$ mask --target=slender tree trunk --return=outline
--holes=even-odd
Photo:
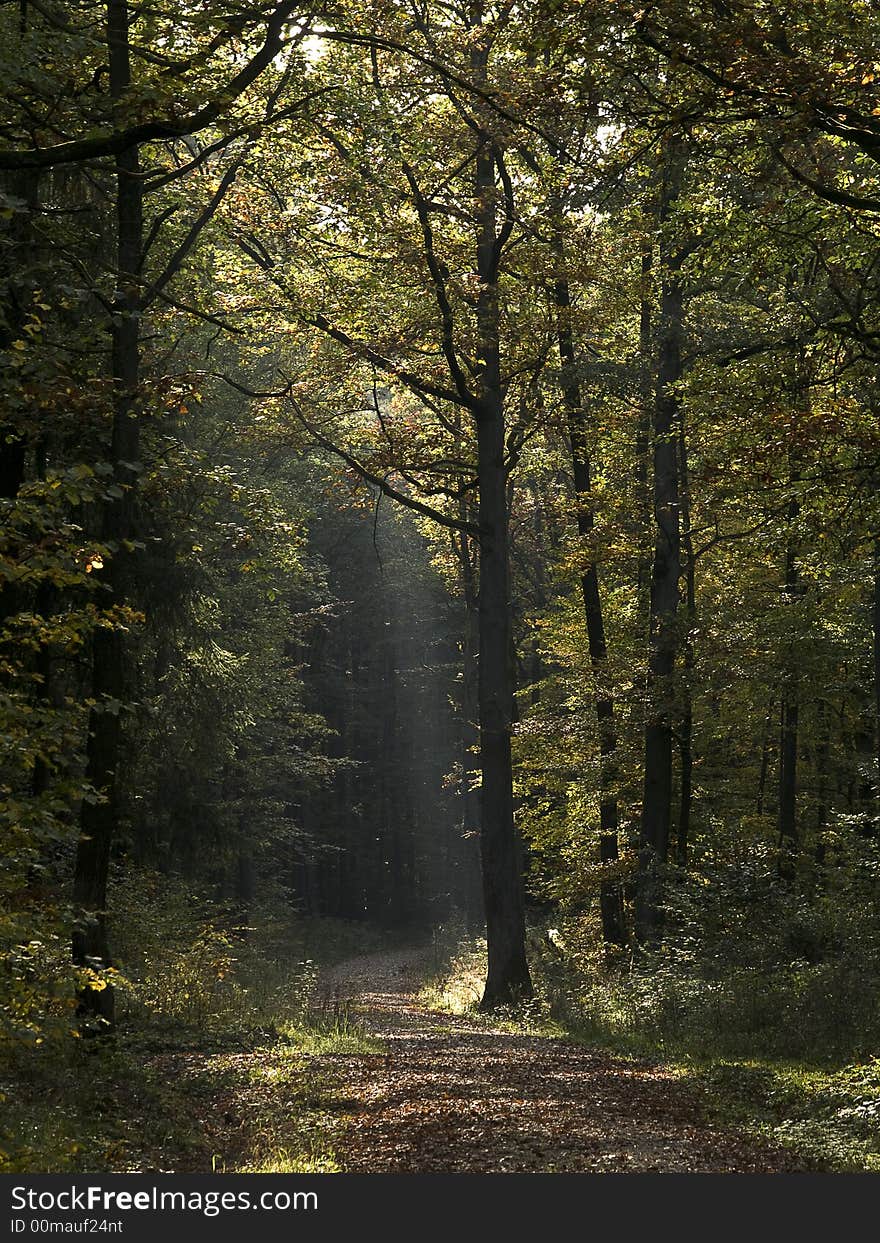
[[[477,262],[482,287],[477,308],[479,393],[475,410],[478,449],[480,557],[479,582],[479,703],[481,770],[481,848],[488,949],[488,972],[481,1007],[485,1009],[531,996],[533,991],[526,957],[522,849],[514,823],[511,736],[514,700],[508,534],[507,471],[505,460],[505,420],[500,358],[500,317],[497,287],[498,252],[494,148],[484,141],[476,155],[475,194],[479,214]],[[485,52],[479,45],[472,54],[478,73],[485,68]]]
[[[247,940],[249,935],[249,925],[256,892],[256,881],[253,850],[247,838],[247,829],[245,823],[239,822],[239,832],[240,842],[236,859],[235,892],[236,918],[238,922],[237,935],[243,940]]]
[[[684,164],[680,140],[671,140],[665,161],[660,205],[662,289],[658,333],[658,369],[653,431],[653,493],[655,537],[650,590],[650,624],[646,721],[644,739],[644,785],[635,909],[635,928],[638,941],[649,942],[659,937],[661,922],[662,875],[668,855],[672,799],[672,767],[673,733],[670,708],[671,683],[678,647],[677,619],[681,565],[678,453],[679,394],[676,387],[682,376],[683,294],[680,276],[681,256],[667,226],[680,193]]]
[[[599,858],[602,864],[613,866],[618,860],[618,804],[615,792],[617,776],[617,739],[613,698],[607,686],[607,645],[597,565],[592,556],[581,576],[581,586],[591,664],[597,686],[595,708],[597,720],[601,761]],[[556,246],[559,269],[554,289],[557,318],[557,337],[562,369],[562,395],[566,410],[572,458],[579,535],[589,538],[594,530],[594,514],[591,496],[591,465],[581,387],[577,376],[569,284],[563,268],[562,241]],[[622,890],[618,879],[602,879],[600,890],[600,908],[604,940],[608,944],[625,945],[626,937]]]
[[[822,889],[823,871],[826,858],[826,849],[825,832],[828,821],[828,778],[830,743],[830,729],[828,707],[824,699],[817,703],[818,725],[818,742],[816,758],[817,778],[816,835],[814,854],[814,884],[817,889]]]
[[[477,579],[468,536],[463,531],[459,538],[458,554],[460,561],[465,609],[462,651],[461,742],[461,832],[463,840],[463,857],[466,874],[463,892],[463,905],[469,924],[482,916],[482,898],[478,890],[479,868],[480,803],[477,778],[480,768],[478,754],[479,732],[477,724],[479,709],[479,616]],[[463,521],[470,518],[467,503],[462,499],[460,506],[460,515]]]
[[[44,641],[35,657],[35,671],[38,675],[42,698],[57,711],[61,711],[64,703],[64,693],[53,674],[53,644]],[[47,619],[58,609],[59,593],[57,588],[51,581],[45,580],[39,583],[34,596],[34,611],[37,616]],[[32,780],[32,792],[37,798],[48,790],[53,769],[49,761],[42,754],[35,759]],[[43,482],[46,477],[46,459],[45,442],[40,440],[35,453],[35,476]]]
[[[93,642],[92,695],[96,703],[90,715],[85,778],[102,798],[83,801],[74,875],[75,927],[73,937],[73,962],[98,969],[111,965],[106,929],[107,884],[111,847],[118,820],[118,774],[122,729],[120,708],[125,696],[127,663],[124,640],[120,630],[97,628]],[[143,224],[142,197],[138,150],[134,147],[116,158],[117,295],[111,328],[114,395],[111,456],[120,497],[105,504],[103,539],[116,545],[109,568],[110,602],[124,604],[130,573],[124,543],[133,531],[135,475],[133,467],[139,456],[140,427],[136,407],[140,360],[138,307]],[[110,0],[106,9],[111,96],[120,101],[130,84],[128,9],[123,0]],[[114,1017],[113,989],[108,986],[98,988],[85,984],[80,993],[81,1012],[112,1024]]]
[[[799,707],[796,699],[785,699],[781,706],[780,739],[779,798],[778,827],[780,851],[779,874],[788,881],[793,879],[798,843],[798,835],[796,815],[797,791],[797,768]]]
[[[691,528],[690,484],[684,418],[679,419],[679,460],[681,501],[682,547],[685,558],[685,602],[686,624],[684,639],[684,666],[685,674],[681,692],[683,701],[679,726],[680,788],[679,813],[676,846],[676,857],[679,867],[686,868],[689,840],[693,793],[693,715],[692,682],[695,656],[694,641],[696,606],[694,549]]]
[[[635,442],[635,483],[637,514],[637,596],[639,604],[639,616],[645,618],[646,630],[649,626],[649,597],[651,573],[651,532],[653,520],[648,467],[655,398],[654,375],[652,295],[653,242],[647,237],[642,246],[641,263],[639,333],[639,387],[640,395]]]
[[[788,656],[789,668],[783,682],[780,710],[780,750],[778,820],[779,854],[778,873],[787,883],[794,879],[799,842],[797,819],[797,782],[799,715],[797,676],[794,666],[794,652],[790,646]],[[800,592],[798,566],[793,544],[790,540],[786,553],[784,591],[791,608]],[[789,526],[796,520],[799,512],[799,502],[794,496],[789,503],[788,518]]]
[[[13,211],[3,230],[5,243],[3,250],[8,257],[8,267],[4,262],[2,298],[2,313],[0,317],[0,352],[6,353],[20,332],[25,319],[24,291],[22,287],[30,273],[32,242],[32,218],[39,208],[39,173],[28,170],[22,172],[3,172],[2,188],[25,203],[25,211]],[[27,444],[23,426],[12,421],[0,427],[0,500],[15,501],[25,479]],[[21,590],[11,581],[5,579],[0,588],[0,624],[21,608]],[[4,388],[14,394],[19,384],[19,376],[8,367],[2,376]]]
[[[875,778],[875,796],[880,801],[880,536],[873,542],[873,605],[872,609],[873,641],[874,716],[874,734],[876,771]]]
[[[756,814],[761,817],[764,813],[764,807],[767,777],[769,768],[771,741],[771,729],[776,703],[771,699],[765,718],[762,737],[761,762],[759,774],[758,790],[756,806]]]

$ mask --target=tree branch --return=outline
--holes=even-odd
[[[472,406],[475,399],[468,386],[456,354],[454,342],[454,316],[447,292],[444,272],[435,252],[433,231],[426,202],[408,162],[404,158],[402,167],[411,191],[421,228],[425,255],[434,290],[435,297],[441,318],[442,349],[454,384],[463,405]]]
[[[292,39],[284,36],[284,28],[298,13],[299,5],[286,1],[277,6],[267,22],[265,39],[261,48],[209,103],[190,116],[178,119],[153,120],[110,133],[25,151],[13,150],[0,151],[0,169],[46,168],[120,154],[134,146],[156,139],[180,137],[198,132],[222,116],[232,102],[251,86],[288,43],[301,40],[304,32],[300,30]]]
[[[479,527],[475,524],[455,519],[424,503],[399,491],[387,482],[387,478],[376,474],[365,466],[346,450],[335,444],[309,422],[301,408],[289,392],[288,398],[295,413],[302,425],[317,444],[344,462],[367,482],[378,488],[382,494],[398,503],[446,528],[479,538]]]

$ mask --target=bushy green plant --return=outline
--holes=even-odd
[[[274,1029],[283,1021],[304,1021],[315,995],[317,968],[313,960],[302,955],[306,934],[291,912],[284,917],[277,911],[255,911],[245,926],[229,907],[193,892],[184,882],[150,872],[128,872],[115,882],[113,907],[118,924],[115,934],[124,981],[120,987],[120,1017],[202,1036],[206,1034],[236,1038],[245,1030]]]
[[[870,1054],[880,1043],[880,991],[877,987],[880,956],[880,910],[873,881],[875,846],[864,841],[857,857],[836,875],[831,868],[809,887],[793,888],[778,881],[770,854],[733,862],[720,860],[671,881],[667,892],[664,939],[660,946],[609,957],[601,948],[593,918],[577,917],[564,921],[554,943],[539,943],[539,970],[555,1016],[568,1026],[607,1040],[672,1048],[696,1056],[827,1057]]]

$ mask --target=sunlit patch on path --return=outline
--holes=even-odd
[[[368,1031],[386,1042],[384,1054],[333,1058],[337,1089],[351,1120],[338,1155],[346,1172],[785,1172],[799,1168],[792,1154],[708,1123],[693,1093],[662,1067],[616,1059],[552,1037],[515,1033],[479,1020],[447,1015],[424,1007],[415,996],[423,965],[412,951],[369,955],[340,965],[327,980],[328,991],[356,1006]]]

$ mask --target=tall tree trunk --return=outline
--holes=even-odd
[[[639,405],[634,449],[635,465],[635,490],[637,514],[636,530],[637,546],[637,595],[640,618],[644,618],[647,630],[650,624],[649,596],[651,573],[651,534],[653,519],[648,467],[655,400],[655,372],[653,346],[653,300],[652,296],[653,242],[649,235],[644,241],[641,247],[639,337]]]
[[[591,664],[597,684],[595,707],[601,760],[599,857],[602,864],[613,866],[618,860],[618,804],[615,792],[617,776],[617,740],[613,698],[607,685],[607,645],[597,565],[592,555],[580,578]],[[570,287],[565,273],[561,241],[557,241],[556,249],[559,268],[554,288],[557,319],[557,338],[562,370],[561,386],[567,417],[577,508],[577,523],[580,536],[590,538],[594,528],[594,513],[591,495],[591,465],[581,387],[577,376],[575,347],[571,318]],[[622,890],[619,879],[602,879],[600,886],[600,910],[605,944],[625,945],[626,937]]]
[[[828,779],[830,744],[830,728],[827,702],[823,698],[817,703],[818,726],[818,742],[816,754],[817,785],[816,832],[813,875],[815,888],[822,889],[823,871],[826,858],[826,847],[825,832],[828,821]]]
[[[636,889],[635,928],[637,939],[644,942],[656,939],[661,927],[662,874],[667,860],[671,822],[673,733],[670,709],[671,681],[678,649],[677,618],[681,564],[678,455],[679,394],[676,387],[682,376],[683,296],[680,274],[682,256],[668,226],[681,190],[685,157],[680,138],[669,141],[664,165],[659,208],[662,293],[657,337],[658,364],[653,433],[653,494],[655,537],[650,590],[650,624],[646,718],[644,738],[644,788],[640,832],[638,880]]]
[[[875,796],[880,801],[880,536],[873,542],[873,603],[872,608],[873,642],[874,715],[874,734],[876,767],[875,780]]]
[[[469,537],[463,531],[457,539],[457,552],[460,562],[465,609],[462,654],[461,734],[460,741],[461,767],[461,832],[463,840],[462,856],[465,870],[462,904],[469,926],[479,919],[482,913],[482,898],[479,892],[479,864],[480,804],[477,779],[479,771],[478,745],[479,683],[479,624],[478,585]],[[469,508],[463,497],[460,502],[461,521],[470,520]]]
[[[494,147],[484,140],[477,151],[474,189],[478,215],[477,269],[482,283],[477,308],[477,380],[480,388],[475,406],[479,485],[478,522],[480,534],[479,603],[479,709],[481,772],[481,849],[488,950],[488,973],[480,1008],[486,1009],[532,996],[533,990],[526,957],[522,849],[514,822],[511,734],[514,708],[507,491],[504,405],[500,358],[500,314],[497,285],[499,255],[498,250]],[[479,41],[471,54],[478,79],[484,75],[487,53]]]
[[[676,845],[676,859],[679,867],[686,868],[693,795],[693,716],[692,681],[695,655],[694,641],[696,606],[694,549],[691,526],[690,481],[688,466],[686,433],[684,419],[679,418],[679,459],[681,503],[682,545],[685,561],[685,604],[686,626],[683,645],[685,675],[681,693],[683,699],[679,726],[680,789],[679,812]]]
[[[770,758],[772,725],[776,706],[775,701],[771,700],[768,707],[764,722],[762,737],[761,757],[756,808],[756,813],[759,817],[763,815],[767,780]]]
[[[99,969],[111,964],[106,928],[107,880],[112,843],[118,820],[118,777],[122,732],[121,704],[125,697],[127,660],[123,634],[117,629],[97,628],[93,642],[92,696],[96,702],[90,715],[86,771],[87,782],[101,795],[101,801],[83,801],[75,866],[73,955],[74,963]],[[108,572],[109,603],[124,604],[130,575],[125,545],[133,530],[136,476],[133,467],[139,456],[140,426],[136,407],[140,368],[139,287],[143,228],[142,187],[137,147],[116,156],[117,293],[111,328],[111,353],[114,391],[112,434],[110,454],[120,498],[105,502],[102,537],[115,545]],[[121,0],[110,0],[106,9],[110,93],[116,102],[122,99],[131,83],[128,6]],[[98,988],[86,984],[80,992],[81,1011],[112,1025],[114,1018],[113,988],[107,986]]]
[[[798,845],[798,835],[796,815],[797,795],[797,768],[799,713],[799,706],[796,698],[786,698],[781,705],[778,827],[780,852],[779,875],[789,881],[793,879]]]
[[[798,689],[796,684],[797,676],[794,666],[795,654],[791,645],[788,654],[789,668],[784,677],[780,709],[780,747],[778,820],[779,854],[778,871],[781,878],[789,882],[794,879],[799,842],[797,819],[797,780],[799,717]],[[800,594],[798,567],[793,541],[790,535],[786,553],[785,566],[784,593],[791,606]],[[796,497],[791,498],[787,515],[789,526],[796,521],[799,513],[799,503]]]
[[[9,256],[8,266],[4,263],[0,313],[0,352],[6,353],[21,331],[26,315],[23,286],[29,274],[33,236],[33,218],[39,208],[39,173],[26,169],[22,172],[3,172],[2,188],[14,198],[23,200],[26,209],[12,211],[7,224],[3,228],[6,244],[3,249]],[[25,479],[27,444],[24,428],[14,419],[0,425],[0,500],[15,501]],[[21,608],[21,591],[13,581],[4,580],[0,588],[0,624]],[[9,393],[15,393],[19,385],[19,376],[9,367],[2,376],[3,386]]]

